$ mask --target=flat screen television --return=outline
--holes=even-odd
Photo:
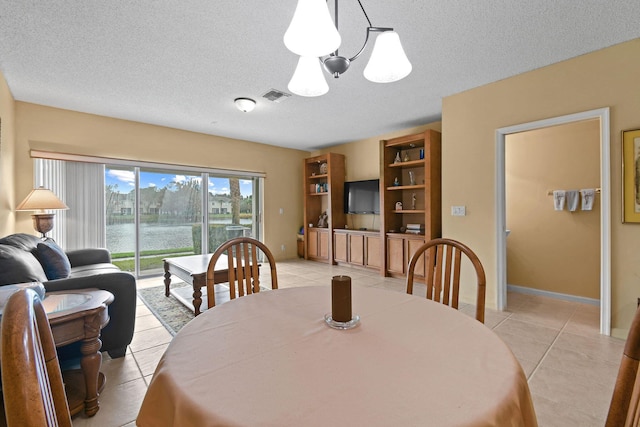
[[[353,181],[344,183],[344,212],[348,214],[380,214],[379,178],[373,180]]]

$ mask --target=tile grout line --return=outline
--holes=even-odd
[[[551,350],[559,338],[566,328],[568,324],[571,320],[575,314],[579,306],[575,305],[573,311],[564,324],[560,329],[556,335],[554,339],[545,351],[543,355],[527,379],[527,383],[532,379],[537,372]]]

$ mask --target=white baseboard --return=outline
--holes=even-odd
[[[507,284],[507,290],[512,292],[526,294],[544,296],[546,297],[576,302],[598,306],[600,306],[600,300],[596,299],[572,295],[542,290],[531,288],[515,285]]]

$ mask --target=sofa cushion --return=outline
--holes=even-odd
[[[40,262],[48,279],[53,280],[69,277],[71,269],[70,261],[64,251],[52,240],[49,240],[38,243],[37,247],[36,256]]]
[[[47,282],[47,277],[40,263],[32,253],[12,246],[4,245],[0,245],[0,285],[21,283],[34,282]]]
[[[71,270],[70,277],[74,278],[83,277],[88,277],[97,275],[102,274],[107,274],[121,271],[118,267],[113,264],[109,263],[101,263],[99,264],[95,264],[72,267]]]
[[[29,252],[35,253],[38,243],[43,242],[42,238],[32,235],[24,233],[17,233],[5,237],[0,240],[0,245],[6,245],[14,247]]]

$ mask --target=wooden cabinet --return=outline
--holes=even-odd
[[[428,130],[421,133],[381,141],[381,193],[382,217],[381,221],[383,233],[386,239],[384,259],[386,264],[384,268],[385,275],[402,277],[406,274],[406,268],[411,256],[420,245],[426,241],[441,236],[441,135],[438,131]],[[413,235],[412,228],[416,226],[419,228]]]
[[[329,262],[329,233],[328,229],[314,228],[309,228],[307,235],[307,259]]]
[[[333,263],[334,257],[331,239],[334,228],[344,228],[346,219],[343,206],[345,170],[345,161],[343,155],[335,153],[326,154],[305,159],[303,163],[304,193],[304,233],[306,237],[305,242],[305,258],[324,262]],[[326,224],[319,225],[319,217],[326,212]]]
[[[358,230],[338,229],[334,231],[334,261],[337,263],[346,263],[357,266],[379,269],[381,265],[380,236],[379,232]]]
[[[407,274],[406,268],[411,258],[418,248],[427,241],[421,236],[406,235],[398,234],[391,234],[387,236],[387,269],[388,275],[401,277]],[[416,263],[415,277],[424,277],[424,256]]]
[[[334,262],[348,262],[348,233],[338,232],[337,229],[334,233]]]
[[[365,260],[365,267],[371,268],[378,269],[383,265],[382,258],[382,249],[381,240],[379,233],[364,236],[365,242],[365,251],[366,255]]]

